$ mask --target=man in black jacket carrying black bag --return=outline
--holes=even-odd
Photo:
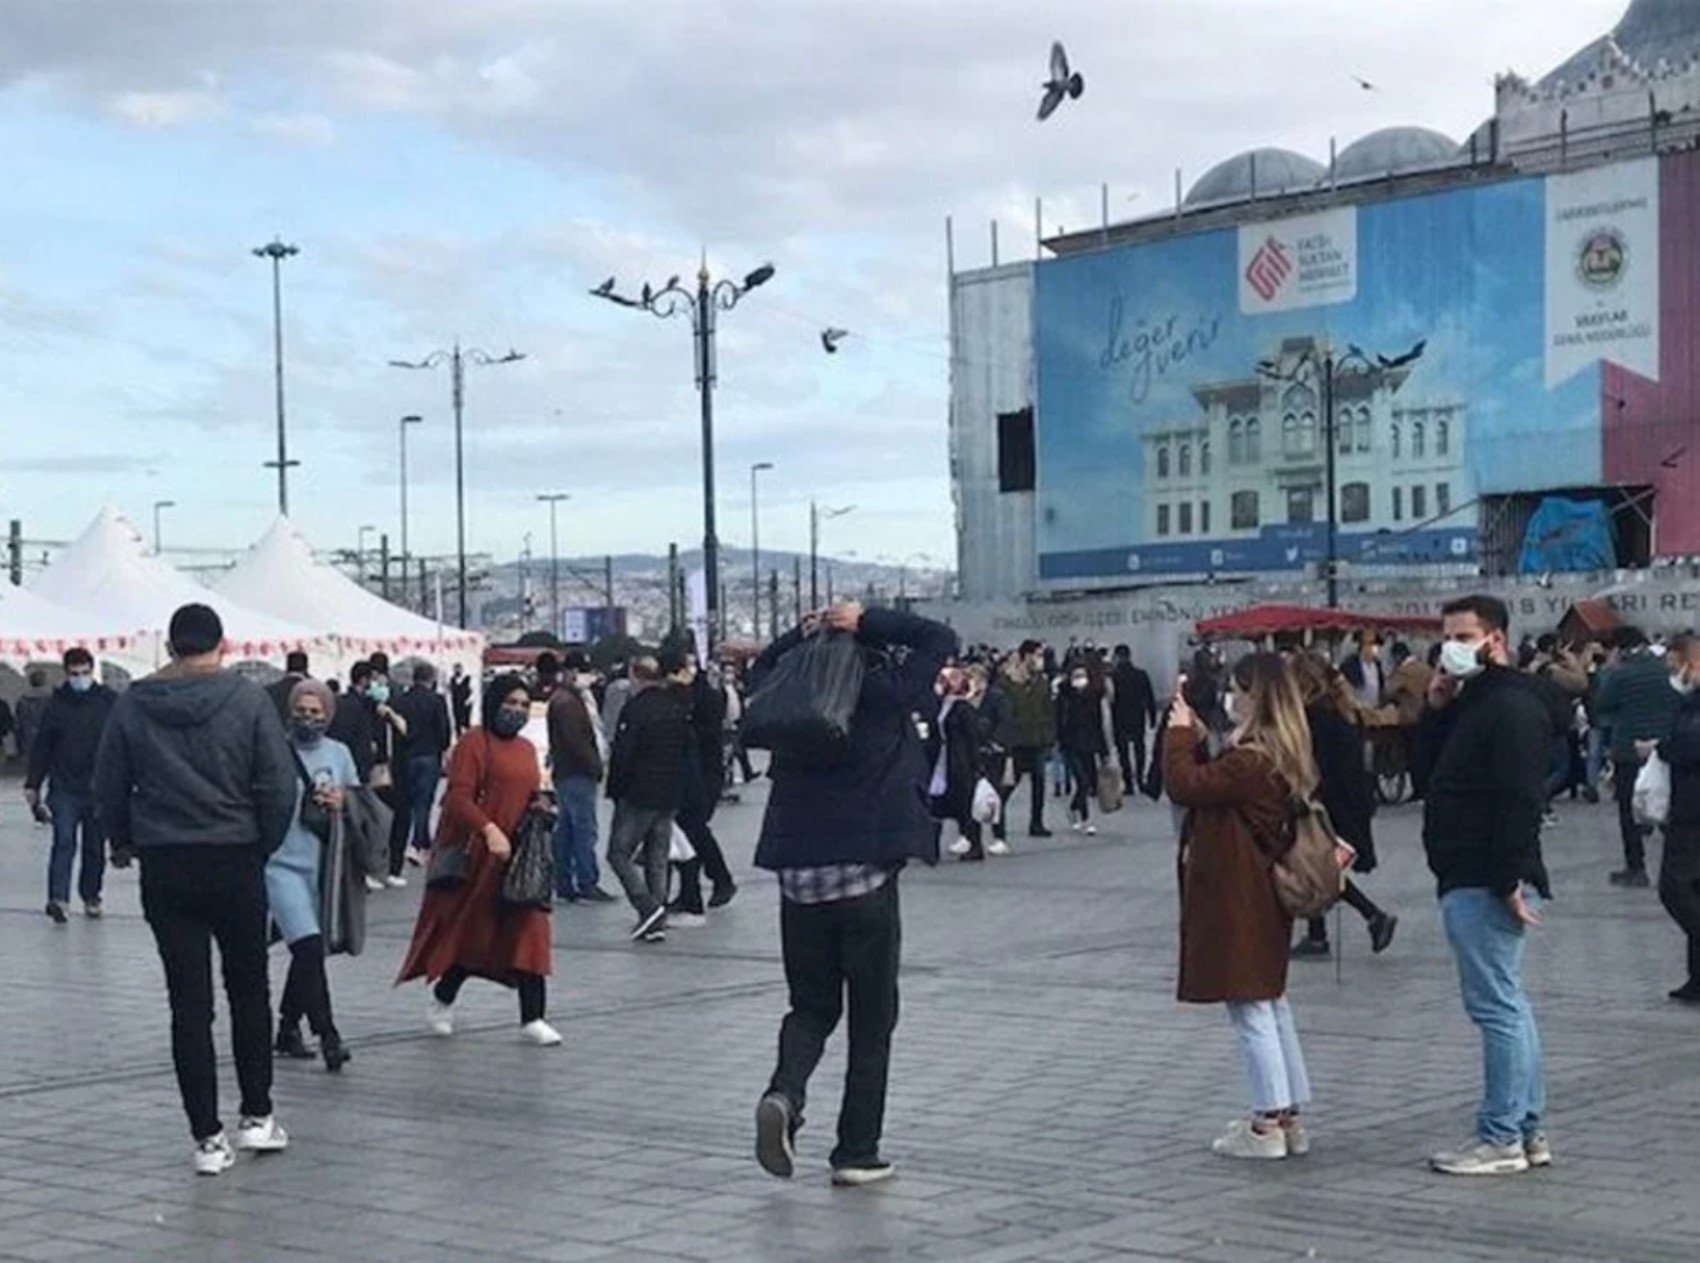
[[[754,863],[777,874],[781,893],[780,937],[791,1006],[780,1029],[777,1066],[756,1113],[758,1161],[770,1174],[787,1179],[794,1173],[794,1137],[802,1123],[807,1083],[849,1001],[849,1050],[837,1142],[830,1158],[834,1183],[859,1186],[888,1178],[894,1169],[880,1154],[891,1036],[897,1020],[900,937],[898,873],[910,859],[938,862],[937,834],[924,802],[927,771],[913,717],[936,712],[933,682],[958,645],[950,628],[900,611],[837,604],[770,645],[751,667],[752,690],[757,693],[776,664],[819,627],[855,635],[866,665],[844,751],[836,760],[824,761],[773,750],[772,787]]]
[[[1474,1134],[1455,1150],[1434,1155],[1429,1162],[1437,1172],[1465,1175],[1512,1175],[1552,1161],[1543,1126],[1545,1095],[1541,1048],[1534,1015],[1522,983],[1522,960],[1530,928],[1539,924],[1538,901],[1551,895],[1540,847],[1541,816],[1545,806],[1551,726],[1548,710],[1527,677],[1510,667],[1507,608],[1494,597],[1472,596],[1445,606],[1441,669],[1429,687],[1428,710],[1419,733],[1418,757],[1427,772],[1423,846],[1437,881],[1444,927],[1458,965],[1465,1010],[1482,1034],[1484,1085]]]

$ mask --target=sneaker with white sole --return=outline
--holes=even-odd
[[[289,1140],[287,1133],[277,1122],[273,1114],[262,1117],[241,1116],[237,1130],[236,1148],[257,1153],[280,1152],[288,1148]]]
[[[1302,1123],[1296,1116],[1282,1122],[1282,1129],[1286,1139],[1288,1156],[1306,1156],[1310,1151],[1310,1144],[1308,1133]]]
[[[1524,1151],[1530,1168],[1545,1168],[1553,1165],[1554,1159],[1549,1140],[1544,1133],[1537,1133],[1524,1139]]]
[[[1502,1145],[1472,1137],[1456,1149],[1435,1154],[1430,1159],[1430,1168],[1439,1173],[1464,1176],[1495,1176],[1519,1174],[1528,1171],[1530,1163],[1523,1144],[1518,1142]]]
[[[1234,1121],[1223,1135],[1212,1142],[1212,1151],[1220,1156],[1237,1159],[1270,1160],[1286,1158],[1290,1152],[1285,1131],[1278,1126],[1273,1126],[1267,1131],[1258,1132],[1251,1120],[1242,1118]]]
[[[1098,831],[1095,825],[1087,822],[1083,827],[1083,832],[1089,836],[1096,836]]]
[[[988,855],[995,856],[1007,856],[1012,852],[1006,840],[994,839],[986,845],[985,850]]]
[[[435,1035],[441,1037],[453,1036],[454,1028],[454,1012],[453,1005],[440,1003],[433,994],[428,1004],[427,1021],[429,1030]]]
[[[970,842],[965,837],[959,837],[952,842],[948,848],[948,853],[954,856],[960,856],[968,854],[971,848]]]
[[[365,885],[368,892],[373,893],[382,892],[387,888],[384,880],[380,878],[368,875],[365,879]]]
[[[756,1157],[763,1170],[776,1178],[789,1179],[793,1176],[795,1155],[794,1138],[798,1126],[789,1099],[779,1092],[769,1092],[759,1101],[756,1112]]]
[[[406,862],[415,867],[422,867],[428,857],[428,852],[417,847],[409,847],[405,853]]]
[[[641,916],[630,935],[631,941],[649,941],[649,936],[657,931],[665,931],[667,916],[665,905],[657,905],[650,913]]]
[[[194,1164],[197,1175],[206,1176],[216,1176],[231,1168],[236,1163],[236,1155],[223,1131],[198,1142],[194,1156]]]
[[[876,1157],[833,1166],[831,1179],[833,1184],[840,1187],[860,1187],[889,1180],[895,1173],[894,1164],[881,1158]]]
[[[388,876],[384,880],[385,886],[392,889],[398,889],[407,887],[408,883],[406,878],[398,874]]]
[[[520,1036],[523,1041],[542,1047],[553,1047],[563,1043],[563,1037],[555,1028],[543,1019],[537,1019],[520,1026]]]
[[[666,921],[667,928],[700,928],[707,924],[706,914],[693,912],[669,912]]]

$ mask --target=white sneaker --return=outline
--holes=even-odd
[[[427,852],[416,847],[408,847],[405,854],[406,862],[411,865],[417,867],[423,866],[427,858]]]
[[[1072,832],[1081,833],[1084,826],[1079,821],[1072,821],[1069,827]]]
[[[993,856],[1007,856],[1012,852],[1006,840],[994,839],[985,846],[986,854]]]
[[[408,882],[405,877],[398,875],[390,875],[383,880],[386,887],[393,889],[407,888]]]
[[[236,1163],[236,1155],[223,1131],[199,1142],[194,1155],[195,1172],[202,1176],[216,1176],[231,1168]]]
[[[966,855],[970,851],[971,847],[969,841],[965,838],[959,837],[948,846],[948,853],[954,856]]]
[[[1538,1133],[1525,1139],[1524,1144],[1525,1155],[1531,1168],[1552,1167],[1554,1159],[1549,1140],[1544,1133]]]
[[[563,1044],[563,1038],[558,1031],[543,1019],[537,1019],[521,1026],[520,1033],[522,1040],[541,1047],[552,1047]]]
[[[1430,1157],[1430,1167],[1438,1173],[1467,1176],[1491,1176],[1519,1174],[1529,1170],[1530,1162],[1522,1142],[1516,1142],[1506,1145],[1498,1145],[1472,1136],[1455,1150],[1438,1153]]]
[[[274,1114],[261,1118],[241,1117],[238,1124],[236,1145],[239,1149],[255,1152],[279,1152],[288,1148],[288,1135],[276,1121]]]
[[[707,924],[706,914],[686,912],[669,912],[667,919],[667,928],[700,928]]]
[[[454,1028],[453,1006],[442,1004],[433,995],[429,1002],[427,1017],[428,1027],[433,1034],[442,1037],[452,1036]]]
[[[1249,1119],[1238,1119],[1231,1124],[1227,1132],[1212,1142],[1212,1151],[1223,1157],[1255,1160],[1284,1159],[1290,1154],[1286,1133],[1278,1125],[1265,1132],[1258,1132]]]
[[[365,879],[365,884],[367,891],[373,893],[380,892],[386,889],[386,885],[383,879],[368,875]]]
[[[1295,1117],[1283,1122],[1282,1127],[1286,1140],[1289,1156],[1306,1156],[1310,1151],[1310,1142],[1306,1130],[1299,1118]]]
[[[1096,836],[1097,832],[1096,826],[1090,823],[1086,823],[1083,827],[1083,832],[1089,836]]]

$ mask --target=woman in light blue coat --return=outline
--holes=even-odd
[[[336,705],[336,698],[323,683],[308,678],[295,686],[290,695],[290,737],[302,783],[295,816],[281,846],[268,861],[265,874],[271,917],[289,948],[292,959],[280,1004],[276,1051],[294,1058],[312,1058],[298,1026],[303,1015],[317,1038],[327,1071],[337,1073],[351,1057],[334,1024],[325,967],[325,946],[319,921],[321,865],[329,836],[329,818],[342,809],[345,790],[361,783],[350,749],[325,734]]]

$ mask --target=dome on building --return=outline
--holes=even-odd
[[[1549,90],[1562,84],[1573,87],[1596,75],[1610,73],[1619,58],[1625,58],[1651,71],[1661,60],[1672,66],[1700,56],[1700,5],[1691,0],[1634,0],[1611,32],[1598,38],[1542,78],[1538,86]]]
[[[1270,196],[1314,188],[1326,177],[1327,171],[1323,165],[1301,154],[1280,148],[1266,147],[1244,152],[1217,164],[1195,182],[1185,198],[1185,205],[1192,206]]]
[[[1339,180],[1363,179],[1453,164],[1460,148],[1457,143],[1440,132],[1417,126],[1383,128],[1367,135],[1348,146],[1337,155],[1336,175]]]

